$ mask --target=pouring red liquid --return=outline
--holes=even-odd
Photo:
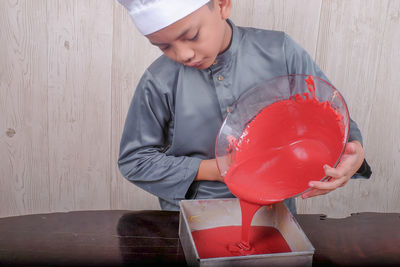
[[[321,180],[325,174],[323,168],[324,164],[335,166],[343,151],[348,135],[348,113],[344,102],[345,111],[343,116],[334,105],[333,98],[338,96],[338,92],[331,87],[332,98],[324,101],[318,98],[313,76],[303,76],[307,90],[292,95],[286,99],[274,102],[261,110],[245,127],[238,139],[226,136],[229,141],[228,150],[232,151],[230,160],[234,162],[229,167],[225,175],[225,182],[232,193],[240,199],[242,214],[242,228],[240,240],[230,240],[225,249],[233,255],[238,253],[242,255],[261,254],[269,253],[269,248],[255,249],[252,245],[250,230],[256,231],[250,227],[253,216],[261,206],[269,205],[297,195],[307,190],[309,181],[314,180]],[[287,251],[288,245],[281,245],[282,240],[274,239],[274,247],[280,247],[279,252]],[[235,236],[234,230],[221,229],[226,236]],[[196,233],[195,241],[201,233]],[[208,242],[207,247],[212,246],[212,242]],[[324,81],[318,79],[319,83]],[[207,229],[198,232],[211,230]]]

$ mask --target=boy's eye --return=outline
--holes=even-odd
[[[198,31],[195,36],[193,38],[187,39],[190,41],[194,41],[198,39],[199,33]]]
[[[165,46],[159,47],[161,51],[165,51],[169,49],[170,46],[168,45],[169,46]]]

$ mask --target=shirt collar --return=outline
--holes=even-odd
[[[232,29],[232,38],[229,46],[227,50],[217,56],[215,62],[209,68],[210,70],[215,71],[216,71],[230,64],[234,55],[235,55],[239,45],[239,34],[238,29],[231,20],[228,19],[227,21],[230,26]]]

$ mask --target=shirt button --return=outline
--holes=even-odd
[[[220,81],[224,80],[224,77],[220,75],[216,78]]]

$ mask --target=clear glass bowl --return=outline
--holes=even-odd
[[[217,137],[215,149],[216,160],[219,171],[222,176],[226,174],[231,165],[235,162],[235,150],[232,146],[232,140],[239,140],[245,128],[252,119],[266,107],[276,102],[293,98],[296,94],[310,93],[306,81],[311,75],[296,74],[292,75],[278,76],[248,90],[234,103],[222,124]],[[336,89],[336,88],[326,81],[316,76],[311,76],[314,81],[316,98],[321,102],[328,101],[333,109],[341,114],[343,118],[344,132],[342,143],[342,149],[339,157],[334,165],[335,168],[343,153],[346,144],[348,140],[349,126],[349,114],[346,103],[342,96]],[[304,193],[309,188],[305,188],[299,194]],[[321,177],[321,181],[328,177]]]

